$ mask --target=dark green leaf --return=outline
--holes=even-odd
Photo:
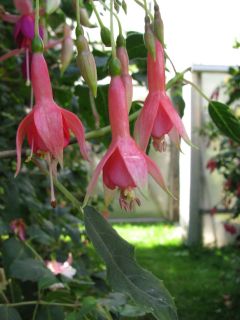
[[[209,113],[211,117],[215,124],[221,132],[222,133],[231,139],[239,143],[240,143],[240,122],[232,112],[228,106],[224,104],[217,101],[211,101],[208,107]]]
[[[29,258],[28,258],[24,260],[15,260],[11,266],[10,268],[11,276],[15,278],[19,279],[23,281],[31,281],[36,282],[40,280],[41,280],[41,284],[42,286],[46,286],[46,282],[52,284],[56,282],[57,282],[57,280],[51,272],[51,271],[46,268],[42,262]]]
[[[137,263],[134,257],[134,247],[120,237],[107,221],[94,209],[90,207],[85,207],[85,224],[87,233],[99,255],[100,255],[107,265],[107,273],[109,282],[115,290],[126,293],[133,299],[135,303],[141,306],[147,311],[152,313],[157,319],[164,320],[177,319],[176,309],[172,298],[162,282],[151,273],[141,268]]]
[[[6,307],[4,306],[0,306],[0,319],[3,320],[21,320],[21,318],[18,312],[15,308]]]
[[[42,306],[38,309],[40,310],[37,312],[36,320],[64,320],[64,312],[62,307],[54,306]]]

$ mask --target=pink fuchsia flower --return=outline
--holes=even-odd
[[[156,52],[156,59],[154,60],[150,53],[148,53],[147,64],[148,83],[149,89],[149,93],[135,125],[134,135],[137,142],[142,150],[146,150],[150,137],[153,137],[153,145],[156,150],[164,151],[166,146],[165,139],[165,135],[168,134],[171,140],[175,143],[178,148],[180,148],[180,138],[182,137],[186,143],[191,144],[190,140],[187,134],[181,119],[174,107],[169,97],[167,96],[165,86],[165,69],[164,50],[161,44],[158,40],[155,40]]]
[[[23,74],[24,78],[26,78],[28,85],[30,82],[30,76],[31,54],[31,43],[34,36],[34,13],[31,0],[15,0],[14,3],[16,8],[20,14],[19,16],[6,13],[1,14],[2,20],[10,22],[15,24],[14,34],[14,38],[17,45],[18,49],[13,50],[9,53],[0,57],[0,62],[1,62],[13,56],[15,56],[25,51],[25,59],[22,66]],[[43,30],[40,25],[39,32],[42,39],[43,37]]]
[[[54,102],[48,70],[46,62],[42,53],[34,53],[32,58],[31,71],[32,84],[35,101],[35,105],[30,113],[23,119],[18,128],[16,137],[17,163],[16,175],[18,174],[21,167],[21,151],[24,138],[27,136],[28,142],[34,154],[43,156],[48,161],[51,185],[51,203],[53,207],[56,205],[53,186],[53,176],[56,176],[56,169],[58,162],[62,167],[63,163],[63,149],[69,144],[70,136],[70,130],[73,132],[77,139],[83,159],[88,159],[87,151],[87,147],[85,142],[83,125],[77,116],[71,112],[60,107]]]
[[[59,262],[55,260],[47,261],[46,260],[46,265],[49,270],[55,275],[62,275],[70,279],[74,278],[73,277],[76,273],[76,269],[71,266],[73,261],[71,252],[70,254],[69,252],[68,259],[63,263]]]
[[[217,167],[217,162],[215,160],[211,159],[207,162],[207,164],[206,168],[212,173]]]
[[[135,195],[135,189],[138,188],[143,191],[147,184],[148,172],[162,188],[167,191],[167,189],[160,171],[156,165],[137,145],[130,135],[129,129],[128,114],[125,95],[125,91],[120,74],[112,76],[108,93],[108,103],[110,122],[112,133],[112,141],[107,152],[99,163],[88,186],[84,202],[85,206],[97,182],[100,173],[103,172],[103,183],[105,190],[105,196],[106,204],[109,204],[116,190],[120,191],[119,203],[121,208],[127,211],[133,209],[134,205],[136,204],[140,205],[140,201]]]
[[[18,236],[20,240],[24,241],[26,238],[26,225],[23,219],[19,218],[21,219],[16,219],[12,221],[11,220],[10,226],[11,230]]]

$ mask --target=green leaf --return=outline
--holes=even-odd
[[[209,113],[213,121],[217,127],[221,132],[222,133],[231,139],[239,143],[240,143],[240,122],[232,112],[230,108],[226,105],[217,101],[211,101],[208,107]]]
[[[128,32],[127,35],[126,43],[126,47],[128,52],[129,58],[131,60],[136,60],[134,59],[141,58],[146,59],[147,54],[147,50],[144,44],[143,35],[143,34],[136,32]]]
[[[107,275],[110,283],[114,290],[126,293],[131,297],[136,304],[141,306],[145,311],[150,312],[157,318],[155,319],[164,320],[177,319],[176,309],[172,298],[162,282],[152,274],[138,265],[134,257],[134,247],[120,237],[107,221],[94,209],[86,206],[85,211],[84,219],[87,233],[93,244],[97,252],[105,262],[107,267]]]
[[[0,319],[3,320],[21,320],[21,318],[17,310],[13,308],[2,306],[0,306],[0,317],[1,315]]]
[[[62,307],[58,306],[41,306],[38,311],[37,314],[36,320],[64,320],[64,311]]]
[[[42,287],[46,287],[46,283],[51,285],[52,284],[57,282],[57,280],[51,272],[51,271],[47,269],[44,265],[44,264],[39,261],[29,258],[28,258],[24,260],[15,260],[10,267],[10,272],[12,277],[19,279],[23,281],[31,281],[35,282],[40,281],[40,286]]]

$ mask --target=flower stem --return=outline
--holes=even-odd
[[[137,4],[145,10],[145,5],[138,0],[134,0]],[[147,12],[152,21],[154,20],[152,19],[154,19],[152,14],[151,13],[148,9],[147,7]]]
[[[122,35],[122,28],[121,23],[119,19],[117,14],[114,12],[113,13],[113,14],[117,21],[119,30],[119,34]],[[100,2],[104,7],[106,9],[109,11],[111,11],[111,9],[101,0],[99,0]]]
[[[41,305],[58,306],[60,306],[72,308],[79,308],[81,306],[80,303],[71,304],[69,303],[65,303],[49,302],[41,300],[38,301],[36,300],[32,301],[30,301],[14,303],[2,304],[0,304],[0,307],[19,307],[33,305],[37,305],[35,304]]]
[[[116,47],[114,38],[114,34],[113,19],[113,0],[111,0],[110,5],[110,23],[111,39],[112,53],[112,57],[115,58],[116,58]]]
[[[80,9],[79,0],[76,0],[76,13],[77,27],[80,27],[81,26],[80,21]]]
[[[91,4],[94,12],[101,28],[105,27],[104,26],[104,25],[100,17],[100,15],[99,15],[95,5],[93,1],[94,0],[91,0]]]
[[[35,250],[28,242],[29,241],[25,241],[23,242],[28,249],[30,249],[30,250],[38,260],[42,262],[44,265],[44,260],[42,258]]]
[[[183,80],[186,84],[190,84],[204,99],[210,103],[211,103],[211,99],[209,99],[197,85],[190,81],[186,79],[183,79]]]
[[[35,18],[34,29],[35,36],[39,37],[39,0],[36,0],[35,14]]]

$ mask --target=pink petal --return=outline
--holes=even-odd
[[[157,113],[159,105],[160,94],[159,92],[155,92],[153,93],[149,93],[146,99],[143,107],[137,120],[135,124],[134,132],[134,136],[136,140],[137,143],[143,151],[145,151],[147,147],[151,134],[154,123]]]
[[[34,20],[33,16],[29,15],[25,15],[27,16],[23,16],[21,20],[21,31],[24,37],[28,38],[29,39],[33,39],[34,35]]]
[[[172,122],[165,110],[165,109],[161,107],[161,103],[160,103],[157,114],[155,118],[154,124],[153,126],[151,135],[156,138],[160,138],[169,133],[173,126]]]
[[[64,136],[63,123],[62,114],[60,108],[52,101],[47,100],[41,104],[37,104],[34,108],[34,121],[37,131],[37,132],[48,149],[48,150],[57,160],[61,156],[64,146],[65,141],[64,140]]]
[[[134,140],[130,137],[128,139],[126,138],[121,139],[121,137],[118,141],[118,147],[123,160],[131,177],[138,188],[139,186],[140,190],[145,188],[147,184],[148,176],[147,164],[143,152],[139,149]]]
[[[73,132],[77,139],[80,149],[80,151],[84,159],[88,160],[88,149],[85,141],[84,128],[81,121],[80,120],[75,114],[65,109],[61,108],[61,110],[63,117],[66,122],[69,129]]]
[[[7,13],[5,13],[1,15],[1,19],[6,22],[13,23],[13,24],[17,23],[17,20],[18,22],[20,16],[16,15],[13,15],[6,12]]]
[[[165,183],[161,173],[159,169],[155,163],[151,158],[146,155],[145,154],[146,163],[147,161],[148,171],[153,178],[162,189],[168,193],[169,193],[169,191]]]
[[[170,99],[166,94],[162,92],[161,95],[161,105],[164,109],[168,115],[177,131],[187,144],[191,145],[191,142],[185,129],[181,119],[173,105]]]
[[[22,120],[18,128],[16,138],[16,142],[17,160],[17,166],[15,176],[17,176],[20,170],[21,166],[21,158],[22,144],[25,137],[30,126],[33,122],[33,112],[31,112]]]
[[[116,144],[114,143],[112,143],[109,147],[108,151],[106,153],[98,164],[88,185],[86,192],[86,194],[84,199],[83,206],[86,206],[87,202],[95,187],[99,176],[100,175],[103,168],[103,167],[116,148]]]
[[[33,11],[32,2],[31,0],[14,0],[14,4],[16,8],[21,14],[22,15],[29,14]]]
[[[179,133],[178,133],[176,128],[174,126],[168,134],[170,138],[179,150],[181,151],[180,142],[180,138]]]
[[[0,57],[0,62],[6,61],[5,60],[10,58],[14,56],[16,56],[23,52],[25,50],[23,49],[14,49]]]
[[[118,188],[122,190],[126,189],[130,187],[132,188],[136,187],[136,185],[126,165],[121,153],[120,152],[119,148],[116,148],[116,149],[109,158],[107,162],[105,164],[103,168],[103,181],[104,185],[108,187],[109,189],[113,190],[116,188]]]

